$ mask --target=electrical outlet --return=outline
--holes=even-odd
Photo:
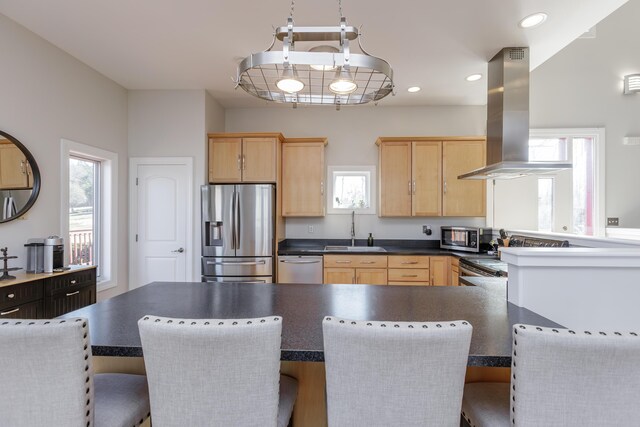
[[[313,225],[309,225],[308,228],[308,233],[312,234],[313,232],[314,234],[314,227]]]
[[[607,220],[607,225],[610,226],[619,226],[619,218],[617,217],[608,217]]]
[[[422,232],[427,235],[431,235],[432,234],[432,230],[430,225],[423,225],[422,228]]]

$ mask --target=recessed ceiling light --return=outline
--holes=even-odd
[[[479,80],[482,78],[482,74],[473,74],[466,77],[467,82],[468,81],[471,82]]]
[[[541,25],[547,18],[547,13],[538,12],[540,13],[535,13],[528,16],[522,19],[518,25],[522,28],[532,28]]]
[[[413,93],[417,92],[421,90],[421,88],[417,86],[412,86],[414,87],[410,87],[406,90],[408,90],[408,92]]]

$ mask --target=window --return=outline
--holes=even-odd
[[[329,180],[329,187],[328,213],[350,213],[355,210],[358,213],[371,214],[375,214],[375,166],[329,166],[328,176]]]
[[[529,161],[570,161],[573,165],[571,170],[556,173],[554,177],[543,176],[538,178],[538,231],[552,231],[591,236],[601,235],[604,225],[598,226],[604,217],[603,189],[604,131],[597,129],[560,129],[556,130],[531,130],[531,138],[529,142]]]
[[[117,179],[118,173],[117,154],[90,146],[62,139],[62,145],[61,226],[61,234],[65,239],[65,264],[76,265],[97,265],[98,292],[117,286],[117,256],[116,252],[117,236]]]
[[[101,241],[100,224],[101,220],[100,209],[100,170],[101,162],[74,156],[69,156],[69,204],[68,219],[69,223],[68,246],[69,250],[68,259],[70,265],[98,265],[97,273],[100,277],[100,251]]]
[[[554,219],[554,178],[546,178],[538,178],[538,230],[541,231],[549,232],[553,231]]]

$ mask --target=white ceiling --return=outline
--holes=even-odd
[[[240,89],[234,90],[233,78],[240,58],[268,48],[274,27],[285,25],[290,9],[288,0],[255,0],[251,1],[211,0],[0,0],[0,13],[4,14],[96,70],[128,89],[206,89],[226,108],[266,105]],[[465,77],[473,73],[486,74],[486,62],[504,46],[529,46],[533,70],[628,0],[407,0],[401,1],[343,0],[343,13],[349,25],[362,26],[364,48],[372,54],[388,61],[393,68],[397,94],[381,100],[379,105],[484,105],[486,101],[486,79],[471,83],[465,81]],[[296,0],[294,12],[295,25],[338,25],[337,1]],[[527,30],[520,29],[517,24],[524,16],[542,10],[550,16],[542,26]],[[411,95],[405,89],[416,84],[423,90]]]

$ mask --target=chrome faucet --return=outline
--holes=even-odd
[[[355,246],[355,211],[352,211],[351,218],[351,245],[352,247]]]

